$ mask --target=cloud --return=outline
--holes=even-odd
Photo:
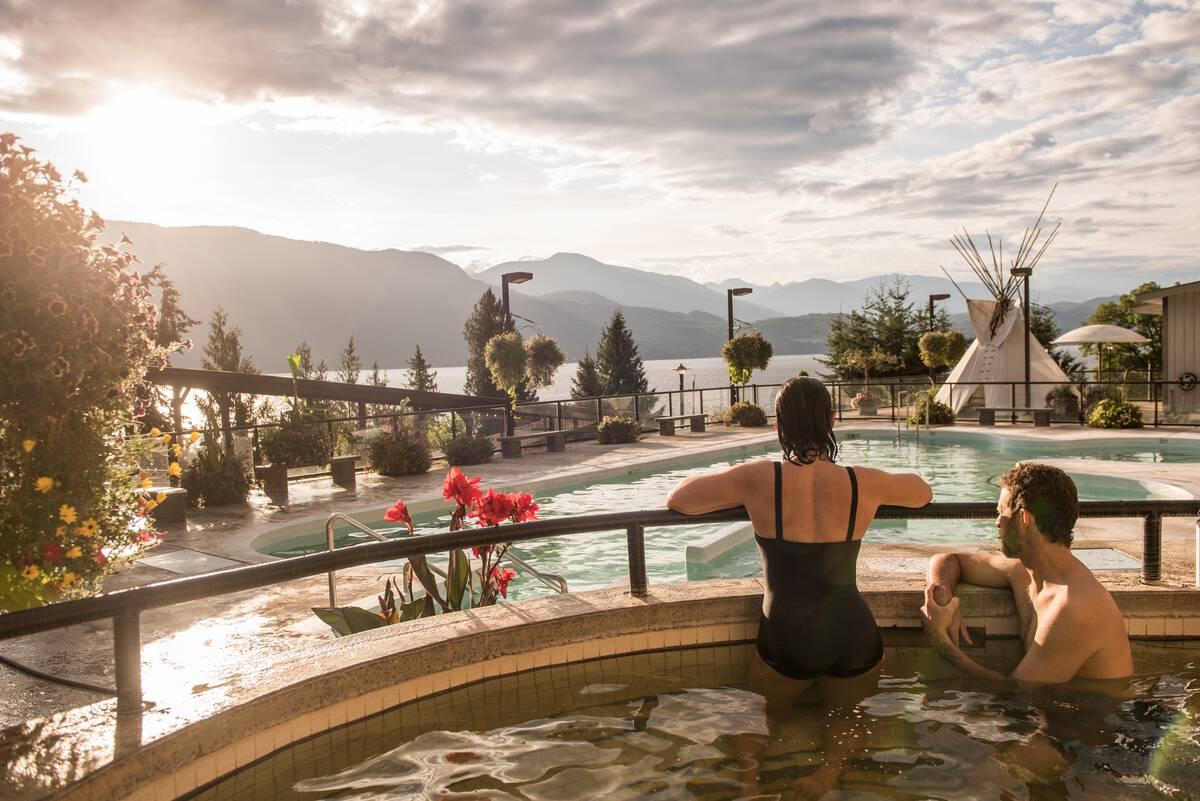
[[[728,238],[741,238],[752,235],[752,231],[742,228],[725,224],[714,224],[702,229],[713,235]]]

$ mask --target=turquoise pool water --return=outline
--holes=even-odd
[[[1002,441],[939,442],[886,439],[845,432],[839,462],[919,472],[934,486],[935,501],[993,501],[999,496],[993,480],[1019,460],[1046,455],[1044,445]],[[561,489],[537,497],[542,518],[661,507],[671,489],[686,477],[750,459],[778,458],[774,443],[754,453],[734,459],[696,461]],[[540,570],[565,576],[572,590],[595,589],[623,580],[627,570],[625,532],[615,531],[576,535],[522,544],[513,551]],[[995,537],[992,521],[877,521],[868,533],[867,540],[884,543],[968,543],[989,541]],[[681,581],[690,578],[684,550],[712,536],[722,526],[712,524],[646,529],[647,563],[650,582]],[[1071,447],[1055,445],[1053,457],[1150,462],[1173,461],[1200,461],[1200,455],[1166,448],[1093,445]],[[1076,475],[1082,500],[1141,500],[1153,497],[1140,482]],[[691,578],[757,576],[760,568],[754,542],[748,542],[706,565],[698,575],[694,565]],[[271,555],[289,557],[325,549],[323,530],[269,546]],[[446,531],[449,521],[449,512],[415,516],[417,533]],[[528,597],[549,591],[537,582],[523,578],[510,587],[510,597]],[[356,531],[334,529],[338,546],[360,543],[370,539]],[[401,530],[381,520],[363,522],[386,535],[399,535]]]

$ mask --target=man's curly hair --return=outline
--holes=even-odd
[[[1045,464],[1026,462],[1018,464],[1000,477],[999,484],[1010,491],[1011,504],[1014,509],[1023,508],[1030,512],[1039,529],[1048,541],[1070,547],[1073,541],[1073,528],[1078,518],[1079,508],[1077,488],[1070,476],[1061,469]]]

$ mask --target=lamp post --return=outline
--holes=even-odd
[[[928,299],[929,331],[933,331],[935,327],[934,310],[934,306],[935,302],[948,299],[952,296],[947,293],[941,293],[937,294],[929,294]]]
[[[675,369],[675,371],[679,377],[680,407],[680,415],[685,414],[684,405],[684,392],[685,388],[684,383],[685,376],[688,371],[687,367],[681,363]]]
[[[727,308],[728,312],[727,317],[727,341],[732,341],[734,334],[733,298],[736,296],[744,296],[752,293],[752,288],[746,287],[736,287],[727,289]],[[734,404],[737,400],[736,391],[731,380],[730,393],[730,405]]]
[[[519,284],[527,282],[533,278],[533,274],[529,272],[512,272],[502,274],[502,309],[505,326],[513,325],[510,310],[509,283]],[[504,423],[504,436],[512,436],[515,428],[515,422],[511,398],[507,405]]]
[[[1031,378],[1030,307],[1030,297],[1029,280],[1032,274],[1032,267],[1013,267],[1010,272],[1012,276],[1022,278],[1023,286],[1024,350],[1025,382],[1025,407],[1031,407]]]

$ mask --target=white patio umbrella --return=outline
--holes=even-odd
[[[1079,327],[1063,334],[1051,343],[1055,345],[1070,345],[1093,344],[1097,345],[1098,360],[1097,371],[1098,379],[1102,374],[1102,356],[1104,344],[1148,344],[1151,340],[1136,331],[1118,326],[1103,324],[1096,324]]]

